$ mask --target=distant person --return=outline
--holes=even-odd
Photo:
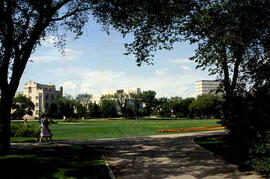
[[[67,117],[63,116],[63,120],[67,119],[65,118]]]
[[[25,127],[27,124],[27,118],[25,117],[23,118],[24,122]]]
[[[44,115],[42,119],[41,117],[41,130],[39,142],[42,142],[42,138],[45,137],[47,142],[48,142],[48,137],[51,144],[52,142],[52,134],[49,128],[49,122],[47,118],[46,119],[46,115]]]

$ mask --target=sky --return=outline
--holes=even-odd
[[[143,66],[138,67],[132,55],[127,56],[122,54],[126,52],[123,44],[131,39],[124,39],[120,33],[112,30],[110,36],[101,30],[101,26],[92,21],[86,25],[84,33],[79,39],[68,38],[64,55],[52,45],[55,40],[55,36],[50,36],[43,41],[41,46],[37,48],[30,58],[31,62],[28,63],[21,79],[18,91],[23,91],[23,84],[31,80],[42,84],[46,84],[50,83],[55,84],[57,89],[62,85],[64,89],[64,93],[74,97],[80,93],[101,94],[105,90],[133,88],[139,88],[143,91],[150,90],[156,91],[158,97],[166,97],[179,96],[184,98],[189,97],[195,97],[195,81],[202,80],[215,79],[215,76],[209,76],[207,71],[202,71],[196,68],[196,64],[187,59],[194,55],[196,47],[186,42],[176,43],[171,51],[163,50],[154,53],[154,65],[141,64]]]

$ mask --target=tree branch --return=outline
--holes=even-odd
[[[28,41],[24,44],[22,46],[18,54],[16,54],[13,66],[12,77],[11,75],[10,85],[12,90],[16,90],[19,84],[20,79],[24,70],[28,60],[30,56],[34,46],[42,33],[44,32],[45,28],[49,25],[51,17],[52,17],[53,13],[46,17],[42,14],[44,9],[41,9],[41,14],[35,26],[29,36],[30,37]],[[11,91],[15,93],[17,91]]]
[[[84,11],[92,9],[90,8],[86,8],[82,9],[76,8],[75,10],[62,16],[63,17],[56,18],[52,18],[51,21],[60,21],[67,18],[72,16],[79,12],[83,12]]]
[[[26,18],[27,18],[27,19],[24,25],[23,26],[22,32],[20,36],[19,35],[17,39],[15,39],[15,41],[17,47],[19,43],[23,38],[24,37],[25,37],[27,29],[29,26],[31,17],[30,16],[29,14]]]
[[[53,10],[54,8],[54,11],[60,10],[59,9],[69,2],[71,1],[69,0],[63,0],[63,1],[54,6]]]

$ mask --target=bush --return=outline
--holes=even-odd
[[[62,121],[65,122],[78,123],[79,121],[79,120],[74,118],[66,118],[66,119]]]
[[[26,125],[26,126],[20,123],[18,124],[12,124],[11,127],[11,137],[35,137],[39,136],[40,133],[40,129],[35,125],[29,125],[31,124]]]
[[[230,134],[230,140],[235,141],[233,145],[237,146],[237,151],[239,155],[246,159],[246,162],[255,170],[259,173],[268,177],[270,177],[270,119],[269,121],[270,111],[269,101],[270,99],[269,88],[266,90],[258,88],[251,93],[245,93],[245,95],[234,96],[230,101],[230,103],[226,105],[224,109],[228,109],[223,113],[225,114],[222,119],[222,124],[229,130]]]
[[[268,136],[266,136],[258,140],[254,146],[251,150],[251,153],[249,163],[255,170],[257,172],[269,178],[270,176],[270,136],[268,133]]]

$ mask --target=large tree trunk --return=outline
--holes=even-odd
[[[8,94],[5,92],[7,91],[2,89],[1,98],[1,102],[0,108],[1,106],[0,113],[0,153],[5,153],[9,151],[10,149],[10,116],[12,100],[14,98],[10,97],[13,96]]]

